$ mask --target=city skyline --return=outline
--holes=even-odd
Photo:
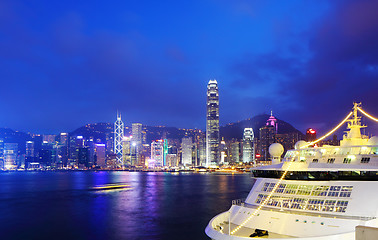
[[[136,121],[149,125],[159,125],[205,129],[204,87],[209,79],[218,79],[221,98],[220,125],[252,117],[273,110],[275,116],[286,120],[302,131],[310,127],[325,131],[343,118],[353,101],[362,102],[367,111],[378,115],[375,105],[377,99],[378,55],[376,45],[378,41],[378,18],[375,13],[378,6],[377,1],[293,1],[289,3],[264,1],[195,1],[190,3],[145,1],[132,3],[116,2],[104,4],[100,2],[64,3],[44,1],[30,3],[4,0],[1,4],[0,20],[6,24],[0,25],[0,75],[2,86],[0,93],[0,126],[23,131],[46,133],[69,131],[88,123],[112,122],[115,111],[122,111],[126,126]]]

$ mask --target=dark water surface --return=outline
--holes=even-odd
[[[234,175],[199,174],[188,174],[124,172],[11,172],[9,173],[0,173],[0,239],[115,239],[119,240],[150,239],[207,239],[204,230],[210,219],[219,213],[227,210],[230,206],[232,199],[245,198],[252,186],[252,180],[248,174]],[[130,184],[131,190],[89,191],[91,187],[98,185],[119,182]]]

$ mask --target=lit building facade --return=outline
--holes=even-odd
[[[95,153],[96,165],[102,168],[105,168],[106,166],[106,155],[105,144],[96,144],[95,147]]]
[[[3,169],[4,167],[4,140],[2,139],[0,139],[0,169]]]
[[[7,169],[13,169],[17,168],[18,147],[18,144],[16,143],[4,143],[4,168]]]
[[[120,167],[122,165],[123,159],[123,148],[122,143],[124,135],[124,124],[121,119],[121,115],[117,113],[117,119],[114,125],[114,152],[116,155],[117,163]]]
[[[142,124],[140,123],[133,123],[132,126],[132,133],[133,139],[131,140],[139,145],[142,144]]]
[[[216,80],[210,80],[207,86],[207,113],[206,136],[206,167],[215,166],[219,164],[220,158],[219,144],[220,140],[219,129],[219,98],[218,85]]]
[[[182,145],[181,143],[182,149],[182,165],[187,166],[194,164],[192,162],[193,151],[192,150],[193,146],[192,139],[191,137],[184,137],[186,138],[182,138]]]
[[[155,161],[154,162],[155,167],[163,167],[164,165],[164,141],[162,140],[158,140],[151,143],[151,160]]]
[[[244,163],[255,162],[255,156],[254,137],[254,133],[252,128],[246,128],[244,129],[243,140],[243,161]]]

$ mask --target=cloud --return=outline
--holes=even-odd
[[[344,117],[351,108],[353,101],[362,101],[363,105],[367,107],[375,106],[378,99],[376,92],[378,85],[377,63],[378,59],[378,16],[374,10],[378,8],[378,1],[349,1],[335,4],[331,7],[327,15],[318,22],[308,27],[313,30],[295,41],[303,43],[298,49],[309,49],[292,55],[289,57],[284,53],[291,49],[287,46],[278,46],[274,53],[244,57],[233,65],[232,69],[240,78],[233,82],[233,87],[255,89],[266,96],[266,101],[272,101],[277,109],[285,106],[287,111],[282,112],[282,118],[294,123],[302,130],[313,125],[322,126],[321,130],[325,131]],[[282,103],[277,103],[276,98],[282,99]],[[294,46],[293,50],[297,51],[298,47]],[[378,109],[374,113],[378,116]]]

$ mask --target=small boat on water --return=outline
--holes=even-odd
[[[92,188],[89,189],[91,190],[98,191],[105,190],[122,189],[129,189],[130,187],[130,185],[129,184],[117,183],[114,183],[110,184],[106,184],[92,187]]]

